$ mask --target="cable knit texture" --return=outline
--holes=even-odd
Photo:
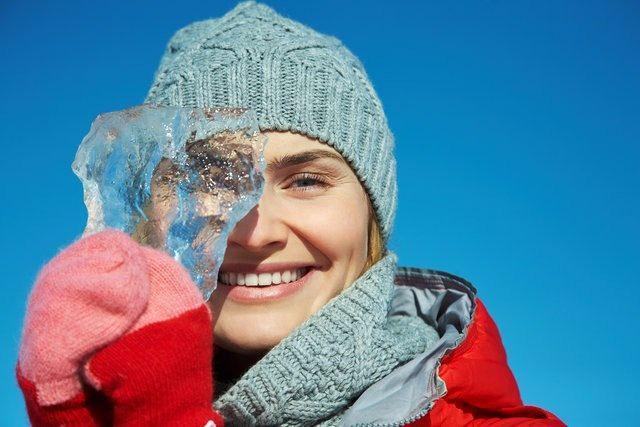
[[[359,59],[335,37],[321,34],[302,24],[281,16],[267,5],[245,0],[222,17],[193,23],[178,31],[169,42],[145,102],[189,107],[224,106],[251,108],[256,112],[260,129],[299,132],[328,143],[347,159],[367,190],[379,220],[383,236],[387,242],[392,231],[397,202],[396,160],[393,153],[394,141],[381,103]]]
[[[291,334],[284,339],[241,377],[228,391],[217,399],[214,405],[230,425],[337,425],[344,410],[369,386],[426,349],[438,339],[438,333],[419,318],[400,315],[387,317],[393,295],[397,256],[391,251],[373,266],[343,292],[335,297]]]

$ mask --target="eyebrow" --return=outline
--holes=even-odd
[[[317,149],[294,154],[289,154],[271,161],[267,164],[266,172],[273,172],[277,170],[286,168],[297,165],[311,162],[322,159],[331,159],[346,164],[345,159],[338,154],[324,150]]]

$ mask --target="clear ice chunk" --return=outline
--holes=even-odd
[[[167,252],[187,269],[207,301],[217,284],[217,275],[225,253],[228,235],[238,221],[258,203],[264,188],[264,150],[267,140],[260,134],[255,115],[251,110],[236,108],[184,108],[146,104],[125,110],[101,114],[93,122],[90,131],[80,144],[72,168],[82,182],[88,217],[85,234],[91,234],[110,227],[122,230],[141,243]]]

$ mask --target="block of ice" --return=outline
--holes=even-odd
[[[146,104],[125,110],[102,114],[97,117],[79,147],[72,168],[82,182],[88,217],[85,234],[94,233],[107,228],[121,229],[142,243],[166,251],[186,267],[201,290],[204,298],[208,300],[217,283],[217,274],[225,253],[227,237],[235,224],[257,204],[264,187],[264,150],[267,140],[259,132],[255,115],[251,110],[236,108],[216,108],[196,109]]]

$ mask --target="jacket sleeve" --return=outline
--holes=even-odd
[[[443,357],[438,376],[446,383],[447,392],[425,416],[410,425],[415,426],[443,427],[448,426],[533,426],[566,427],[566,424],[553,414],[540,408],[523,404],[517,384],[508,364],[506,355],[497,326],[490,316],[480,299],[476,297],[476,309],[466,339],[454,350]]]

